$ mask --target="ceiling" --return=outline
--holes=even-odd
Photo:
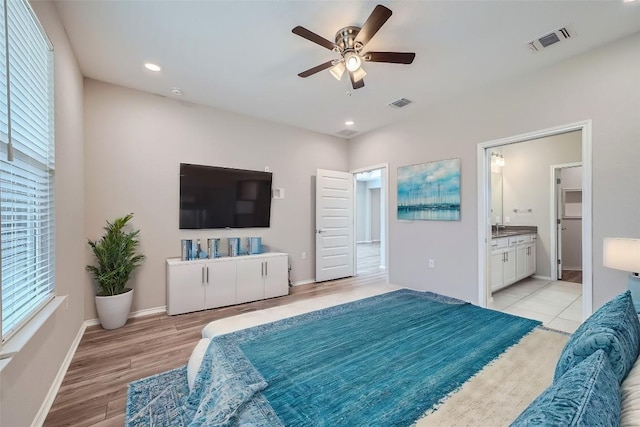
[[[183,93],[180,99],[278,123],[333,135],[349,127],[358,135],[405,119],[440,103],[503,80],[508,80],[640,31],[640,1],[626,3],[621,0],[585,1],[252,1],[132,0],[128,1],[55,1],[84,77],[174,98],[170,88],[179,88]],[[300,25],[332,41],[337,30],[348,25],[361,26],[378,2],[390,8],[394,13],[364,50],[417,52],[412,65],[365,63],[365,88],[352,91],[347,75],[337,82],[327,70],[303,79],[298,73],[337,57],[334,53],[291,33],[295,26]],[[528,49],[526,42],[568,25],[577,33],[574,37],[536,53]],[[414,102],[400,110],[387,104],[404,97]],[[163,68],[157,73],[145,70],[144,62],[155,62]],[[353,126],[345,126],[345,120],[354,120]]]

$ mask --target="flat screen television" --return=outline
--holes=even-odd
[[[233,228],[270,227],[270,217],[272,174],[268,172],[246,170],[180,163],[180,198],[179,229],[210,229]]]

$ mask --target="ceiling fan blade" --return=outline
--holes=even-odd
[[[355,41],[360,42],[363,46],[367,44],[390,17],[392,15],[392,11],[386,7],[381,5],[377,5],[362,27],[357,36]]]
[[[350,71],[349,74],[353,89],[358,89],[364,87],[364,81],[363,79],[357,80],[359,81],[354,81],[354,73]]]
[[[298,74],[299,77],[301,77],[305,78],[310,76],[321,71],[331,67],[332,65],[333,67],[333,60],[332,60],[330,61],[329,61],[312,68]]]
[[[403,64],[411,64],[415,57],[415,53],[411,52],[368,52],[362,55],[365,61],[374,62],[381,62]]]
[[[338,46],[336,44],[328,40],[305,28],[300,26],[296,26],[296,27],[292,29],[292,32],[297,35],[326,48],[332,50]]]

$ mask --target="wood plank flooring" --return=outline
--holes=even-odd
[[[582,271],[580,270],[563,270],[562,273],[562,281],[564,281],[576,283],[582,283]]]
[[[386,272],[360,274],[355,277],[294,287],[288,296],[234,306],[175,316],[160,314],[130,319],[124,327],[111,331],[103,330],[99,325],[87,328],[44,424],[46,426],[90,426],[99,427],[122,426],[124,421],[127,386],[129,382],[185,365],[193,349],[201,337],[201,329],[211,321],[244,313],[327,295],[339,293],[361,286],[386,282]]]

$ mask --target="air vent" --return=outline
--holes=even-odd
[[[349,137],[359,132],[354,130],[348,129],[344,129],[338,132],[337,131],[337,135],[343,136],[345,137]]]
[[[532,52],[537,52],[550,46],[562,41],[575,37],[576,34],[570,26],[565,26],[550,33],[542,36],[533,40],[529,41],[527,45]]]
[[[389,104],[389,106],[395,107],[398,108],[402,108],[412,103],[412,101],[408,99],[404,98],[401,98]]]

